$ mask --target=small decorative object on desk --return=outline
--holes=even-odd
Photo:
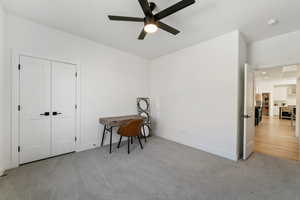
[[[139,115],[147,118],[143,126],[143,133],[146,137],[151,136],[152,132],[151,126],[150,103],[150,98],[143,97],[139,97],[138,99],[137,97],[137,110]]]

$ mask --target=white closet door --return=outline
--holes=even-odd
[[[75,121],[76,111],[75,107],[76,101],[76,79],[75,75],[76,71],[76,67],[73,65],[55,62],[52,62],[52,155],[58,155],[75,151],[76,143],[75,138],[76,134]]]
[[[20,114],[19,135],[20,151],[20,164],[29,162],[45,158],[51,156],[51,120],[50,116],[51,106],[50,100],[51,76],[51,63],[48,61],[29,57],[21,56],[20,59],[21,68],[20,73],[20,103],[21,107]]]

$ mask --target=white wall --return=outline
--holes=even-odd
[[[5,52],[7,52],[11,49],[24,51],[33,54],[43,55],[45,57],[54,58],[67,61],[78,61],[81,65],[81,108],[82,112],[81,123],[81,137],[79,142],[81,143],[81,149],[87,149],[99,144],[100,136],[103,127],[98,124],[98,117],[119,115],[136,114],[136,98],[140,96],[149,96],[148,66],[149,62],[143,59],[109,47],[104,46],[88,40],[81,38],[23,19],[9,15],[7,17],[7,25],[8,45]],[[5,138],[6,144],[6,165],[8,167],[11,153],[10,140],[9,131]],[[9,60],[9,54],[7,53],[6,58],[6,66],[10,69]]]
[[[239,66],[239,32],[235,31],[212,40],[204,42],[199,44],[153,60],[150,65],[150,80],[151,96],[154,104],[153,108],[154,118],[156,125],[155,131],[157,135],[168,139],[218,155],[234,160],[238,159],[238,117],[240,112],[239,107],[239,78],[240,73]]]
[[[249,50],[249,55],[251,64],[256,66],[259,68],[271,67],[276,66],[281,66],[293,64],[300,64],[300,31],[296,31],[298,32],[293,32],[256,42],[250,45]]]
[[[4,20],[5,14],[2,6],[0,1],[0,177],[3,173],[4,167],[4,159],[3,161],[4,155],[4,140],[3,142],[4,134],[4,119],[3,121],[4,114],[3,110],[4,106],[4,74],[4,51],[3,53],[4,45]]]

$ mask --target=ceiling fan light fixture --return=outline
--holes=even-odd
[[[146,24],[144,27],[145,32],[150,33],[155,33],[158,29],[157,25],[152,23],[148,23],[150,24]]]
[[[144,25],[142,30],[138,37],[138,40],[144,40],[145,38],[148,33],[154,33],[159,29],[161,29],[165,31],[174,35],[176,35],[180,33],[180,31],[160,21],[163,19],[195,3],[197,1],[195,0],[182,0],[175,4],[163,10],[156,13],[153,13],[156,7],[156,4],[147,0],[138,0],[139,3],[143,11],[145,17],[134,17],[122,16],[108,15],[108,18],[113,21],[119,21],[140,22],[144,22]]]

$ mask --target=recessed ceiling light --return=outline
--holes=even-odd
[[[273,18],[268,21],[268,25],[272,25],[271,26],[278,24],[280,22],[276,19]]]

